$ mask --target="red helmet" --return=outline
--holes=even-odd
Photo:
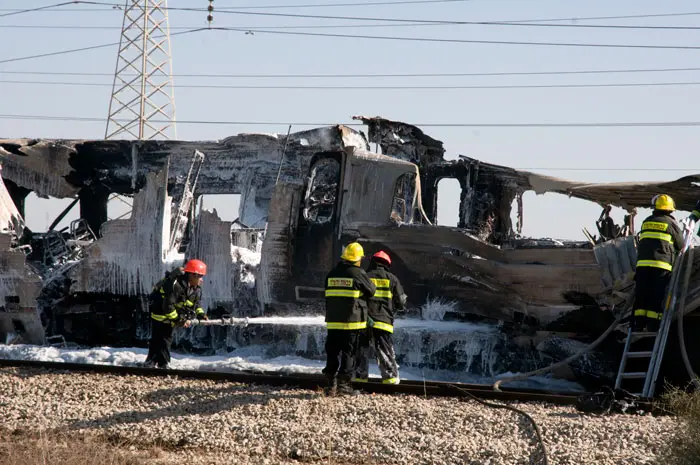
[[[383,251],[379,251],[372,256],[373,259],[380,259],[384,261],[389,265],[391,265],[391,259],[387,253]]]
[[[189,273],[197,274],[202,276],[206,275],[207,268],[206,264],[202,261],[197,259],[192,259],[187,262],[185,266],[183,271]]]

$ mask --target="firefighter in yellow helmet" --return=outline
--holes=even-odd
[[[640,230],[635,279],[636,285],[633,312],[633,328],[638,331],[657,331],[661,319],[668,286],[670,282],[674,261],[683,244],[683,236],[681,227],[672,214],[675,210],[674,200],[666,194],[661,194],[653,197],[652,202],[653,214],[644,220]]]
[[[325,281],[325,297],[327,336],[325,347],[327,358],[326,365],[323,371],[328,380],[327,394],[355,395],[359,392],[352,389],[351,381],[355,368],[355,359],[361,333],[367,326],[367,300],[374,295],[376,288],[360,265],[364,254],[363,248],[357,241],[347,245],[343,250],[340,261],[327,275]]]

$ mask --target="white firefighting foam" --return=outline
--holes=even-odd
[[[320,374],[325,362],[321,360],[312,360],[296,356],[281,356],[265,359],[259,346],[251,346],[246,348],[238,349],[235,353],[210,356],[196,356],[173,353],[171,364],[173,369],[195,370],[225,372],[245,371],[251,372]],[[108,347],[86,348],[65,348],[24,345],[0,345],[0,358],[15,360],[30,360],[66,363],[84,363],[123,366],[137,366],[146,359],[147,349],[137,348],[114,348]],[[423,369],[400,369],[401,378],[409,380],[426,380],[489,384],[499,378],[513,375],[513,373],[503,373],[495,377],[487,377],[475,376],[462,373]],[[509,387],[521,387],[565,391],[583,391],[582,387],[576,383],[544,377],[535,377],[528,380],[509,384]],[[370,376],[378,378],[379,372],[376,366],[370,365]]]

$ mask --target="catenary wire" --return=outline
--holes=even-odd
[[[555,24],[555,21],[547,22],[543,20],[486,21],[435,20],[431,19],[420,20],[412,19],[377,17],[365,17],[330,15],[316,15],[293,13],[282,13],[260,12],[228,10],[224,10],[219,13],[252,16],[277,17],[304,19],[314,19],[354,21],[366,21],[404,23],[425,23],[445,25],[484,25],[507,26],[546,27],[593,28],[634,29],[685,29],[698,30],[697,26],[657,26],[623,25],[570,24]],[[191,11],[191,9],[183,8],[184,11]]]
[[[399,0],[397,1],[378,1],[354,3],[336,3],[314,4],[269,5],[244,6],[234,7],[216,7],[215,11],[230,9],[278,9],[301,8],[312,8],[343,7],[348,6],[352,7],[392,5],[429,4],[444,3],[462,3],[471,1],[473,0]],[[97,2],[74,0],[65,4],[92,4],[96,5],[101,4],[107,6],[123,8],[122,6],[115,3],[110,4]],[[109,11],[109,10],[93,8],[77,8],[70,11]],[[40,9],[48,9],[55,8],[63,4],[50,5]],[[0,11],[23,11],[18,9],[1,8]]]
[[[217,6],[215,11],[228,8],[243,9],[278,9],[301,8],[334,7],[343,7],[347,6],[354,7],[392,5],[428,4],[443,3],[465,3],[473,0],[397,0],[395,1],[377,1],[350,3],[336,3],[314,4],[271,5],[242,6],[238,7],[219,7]]]
[[[371,21],[389,21],[383,23],[357,24],[288,25],[266,26],[250,26],[246,25],[234,26],[218,26],[235,29],[248,29],[252,28],[259,29],[282,30],[307,29],[373,28],[443,26],[505,26],[571,28],[606,29],[641,30],[700,30],[700,26],[672,26],[668,25],[656,26],[643,25],[581,24],[568,24],[521,22],[487,21],[453,21],[431,20],[410,20],[387,18],[356,18]],[[0,28],[34,29],[99,30],[114,30],[121,29],[121,26],[101,25],[62,25],[50,24],[44,25],[0,24]],[[180,30],[197,28],[202,26],[171,26],[169,30]],[[347,20],[352,18],[336,18]]]
[[[501,22],[524,23],[547,22],[571,22],[572,20],[581,21],[606,20],[633,19],[697,16],[700,12],[679,12],[675,13],[636,14],[630,15],[614,15],[602,16],[551,18],[516,20],[501,21]],[[118,11],[122,9],[122,4],[101,2],[84,0],[76,0],[70,3],[78,4],[101,5],[111,8],[73,8],[69,10],[42,10],[45,11],[71,11],[69,12],[82,11],[107,12]],[[196,12],[200,13],[206,11],[205,9],[174,7],[165,7],[160,9]],[[261,9],[261,6],[251,6],[247,7],[235,7],[234,10],[253,9]],[[221,12],[232,11],[232,8],[215,8],[215,12]],[[0,11],[22,11],[17,9],[12,9],[0,8]],[[308,5],[311,6],[335,6],[327,4]],[[291,5],[283,8],[292,7]]]
[[[568,123],[537,123],[533,122],[523,123],[461,123],[457,122],[449,123],[412,123],[412,125],[423,127],[501,128],[557,128],[612,127],[695,127],[700,126],[700,121],[658,121],[654,122],[590,122]],[[297,126],[331,126],[339,124],[346,126],[364,126],[361,123],[317,122],[303,122],[283,121],[279,122],[263,121],[238,121],[216,120],[176,120],[177,124],[245,125],[281,125],[286,126],[290,124]],[[106,118],[100,117],[58,116],[9,114],[0,114],[0,119],[13,119],[59,121],[80,122],[104,122]],[[161,120],[149,120],[154,123],[166,123],[171,121]],[[125,119],[116,121],[127,122],[132,120]]]
[[[119,42],[110,42],[112,43],[101,44],[78,48],[72,49],[66,49],[34,55],[10,58],[0,60],[0,64],[27,60],[32,59],[73,53],[121,45]],[[196,29],[178,32],[169,34],[171,37],[205,30],[209,30],[206,28],[199,28]],[[152,38],[159,38],[166,37],[163,35],[157,35]]]
[[[641,45],[629,44],[607,44],[544,42],[504,41],[474,40],[406,37],[339,34],[280,31],[253,29],[246,29],[206,27],[172,33],[171,38],[173,36],[208,30],[224,31],[249,32],[320,37],[354,38],[367,39],[448,43],[479,44],[512,45],[551,46],[576,47],[611,48],[686,50],[699,50],[700,46]],[[27,56],[10,58],[0,60],[0,64],[85,51],[119,45],[118,41],[109,43],[95,45],[74,49],[67,49]],[[153,38],[164,37],[160,35]]]
[[[315,90],[319,91],[330,90],[380,90],[384,91],[397,90],[451,90],[526,89],[586,88],[664,87],[679,86],[695,86],[700,85],[700,81],[690,81],[688,82],[661,82],[639,83],[611,83],[589,84],[544,84],[522,85],[394,85],[373,86],[351,85],[323,86],[303,85],[253,85],[199,84],[178,84],[177,88],[212,89],[243,89],[286,90]],[[89,87],[112,87],[112,83],[43,81],[9,80],[0,80],[1,84],[28,85],[45,85]]]
[[[574,19],[578,21],[608,19],[616,19],[639,18],[700,15],[700,12],[694,12],[642,15],[606,16],[575,18],[534,19],[520,20],[498,21],[467,21],[445,20],[425,20],[393,18],[359,17],[349,16],[327,15],[313,15],[293,13],[282,13],[238,11],[248,9],[260,9],[261,7],[252,6],[248,7],[238,7],[234,9],[218,8],[214,11],[229,14],[316,19],[337,19],[349,21],[380,21],[398,23],[407,23],[411,25],[485,25],[508,26],[557,27],[582,28],[646,29],[693,30],[698,30],[700,27],[694,26],[660,26],[626,25],[566,24],[545,24],[555,22],[570,21]],[[101,5],[121,9],[121,5],[116,3],[110,3],[87,0],[75,0],[57,5],[74,4],[80,4]],[[159,9],[190,12],[202,12],[202,9],[187,7],[162,7]],[[291,26],[296,28],[335,27],[354,27],[352,26],[336,26]],[[100,28],[104,26],[76,26],[88,28]],[[278,26],[269,28],[282,29],[290,27],[290,26]],[[288,8],[284,6],[269,6],[266,8]],[[462,1],[460,0],[442,0],[442,2],[449,1]],[[4,27],[16,27],[16,25],[7,25]],[[382,2],[373,2],[373,4],[382,4]],[[70,27],[68,26],[52,26],[56,27]],[[440,2],[440,0],[433,0],[433,2]],[[101,9],[98,11],[110,11]],[[390,3],[386,4],[393,4],[401,2]]]
[[[29,9],[18,9],[8,13],[0,14],[0,18],[5,17],[21,14],[46,10],[53,8],[56,8],[68,5],[75,4],[75,1],[67,1],[69,2],[64,2],[56,4],[50,5]]]
[[[473,44],[512,45],[545,46],[570,47],[613,48],[648,49],[685,50],[700,50],[700,46],[680,45],[623,44],[589,43],[561,42],[508,41],[465,39],[431,38],[392,36],[383,36],[352,34],[345,34],[281,31],[254,29],[241,29],[217,27],[211,27],[210,30],[227,31],[234,31],[248,33],[252,33],[322,37],[382,40],[427,42],[440,43]]]
[[[684,72],[700,71],[700,68],[639,68],[635,69],[616,69],[582,70],[536,71],[492,72],[480,72],[458,73],[454,72],[432,73],[383,73],[361,74],[249,74],[243,73],[225,74],[188,73],[182,74],[173,74],[174,78],[189,77],[214,78],[344,78],[424,77],[467,77],[490,76],[524,76],[547,75],[575,75],[598,74],[635,73]],[[113,77],[114,73],[42,71],[0,70],[0,74],[41,75],[64,76],[108,76]],[[137,76],[127,73],[123,76]]]

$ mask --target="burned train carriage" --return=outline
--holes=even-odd
[[[597,244],[587,241],[558,243],[524,240],[515,233],[511,221],[511,207],[525,191],[554,192],[627,209],[644,206],[657,191],[670,192],[681,208],[690,208],[698,197],[692,176],[668,183],[582,184],[489,164],[465,157],[446,162],[442,143],[425,135],[415,126],[374,118],[361,118],[368,126],[369,137],[341,125],[290,134],[288,142],[280,135],[244,134],[217,141],[116,141],[0,140],[3,246],[0,264],[5,305],[0,315],[0,332],[21,335],[32,342],[44,342],[44,332],[85,343],[137,344],[148,339],[149,327],[144,298],[166,270],[194,256],[208,263],[203,304],[210,312],[246,316],[322,313],[322,278],[338,259],[343,244],[359,239],[368,254],[383,248],[392,254],[396,274],[406,284],[410,307],[419,307],[430,295],[458,302],[446,318],[497,321],[526,327],[595,334],[611,317],[599,307],[623,301],[630,290],[636,255],[633,235]],[[73,198],[81,213],[72,227],[62,231],[28,231],[24,224],[25,199],[30,191],[40,197]],[[452,177],[461,183],[458,227],[435,226],[438,181]],[[230,222],[200,207],[202,195],[240,194],[239,219]],[[133,205],[128,218],[107,219],[107,200],[114,194],[131,197]],[[700,284],[694,272],[686,308],[692,313],[700,304]],[[370,152],[370,141],[381,147],[382,155]]]

